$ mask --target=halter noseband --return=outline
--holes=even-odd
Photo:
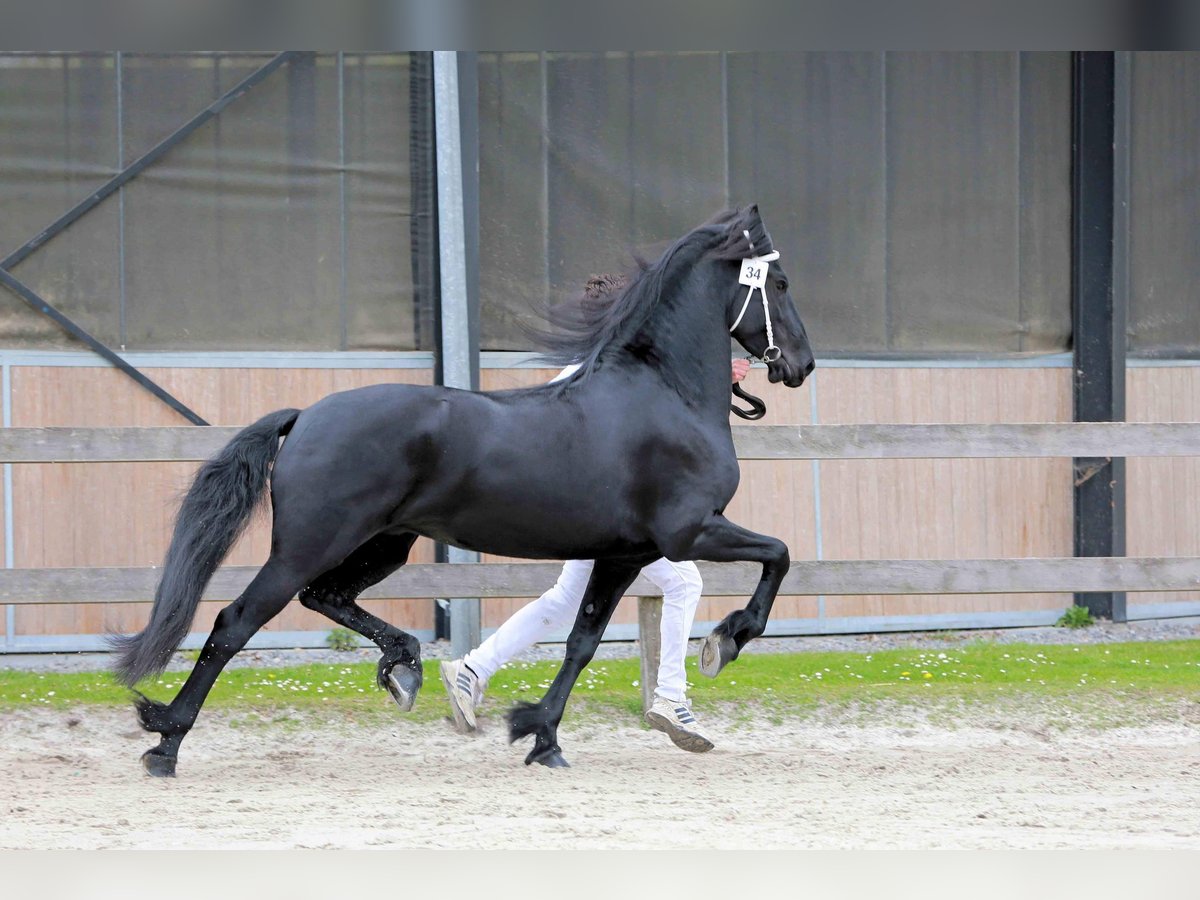
[[[738,327],[751,301],[755,290],[759,290],[763,305],[767,343],[761,358],[765,364],[778,360],[781,355],[781,349],[774,344],[772,323],[767,296],[765,290],[766,264],[779,258],[780,254],[777,250],[761,256],[752,256],[742,261],[742,272],[739,283],[749,285],[749,291],[738,315],[729,330],[731,335]],[[744,233],[752,252],[754,247],[747,229]],[[757,264],[762,264],[763,268],[757,268]]]

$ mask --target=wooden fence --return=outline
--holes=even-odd
[[[733,429],[738,458],[745,460],[815,459],[1187,456],[1200,455],[1200,423],[1054,423],[1050,424],[738,426]],[[794,561],[780,594],[827,594],[1018,593],[1096,591],[1179,591],[1200,588],[1200,557],[1151,558],[886,560]],[[12,428],[0,429],[0,463],[204,461],[241,429],[228,427]],[[363,596],[399,598],[537,596],[557,573],[558,564],[413,564],[367,591]],[[0,604],[144,602],[153,596],[156,568],[0,569]],[[706,592],[718,597],[746,594],[757,581],[757,564],[702,564]],[[252,567],[226,567],[218,572],[205,596],[206,600],[234,600],[257,568]],[[628,593],[655,593],[649,582],[640,578]]]
[[[1200,423],[1038,423],[1034,424],[794,425],[733,427],[735,446],[740,459],[829,459],[1200,456]],[[239,432],[239,427],[112,427],[108,428],[14,427],[0,429],[0,463],[175,461],[200,461],[208,458]]]
[[[740,426],[733,429],[738,458],[749,460],[820,459],[1189,456],[1200,455],[1200,423],[1058,423],[1053,424]],[[1108,591],[1182,591],[1200,588],[1200,557],[1098,558],[794,561],[780,594],[834,595],[967,594]],[[0,429],[0,463],[70,463],[204,460],[226,443],[240,429],[223,427],[12,428]],[[365,598],[506,597],[538,596],[556,577],[559,564],[412,564],[363,594]],[[0,569],[0,604],[109,603],[144,602],[152,598],[158,572],[154,568],[112,568]],[[747,596],[761,573],[757,563],[700,564],[707,596]],[[225,567],[216,573],[205,600],[234,600],[255,572],[256,567]],[[627,593],[645,598],[658,592],[654,586],[640,577]],[[652,613],[644,603],[643,624]],[[1141,610],[1142,617],[1153,617],[1155,610]]]

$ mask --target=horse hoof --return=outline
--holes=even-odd
[[[155,748],[145,752],[141,758],[142,765],[148,774],[155,777],[175,777],[177,757],[165,755]]]
[[[560,752],[557,751],[536,761],[541,765],[551,768],[570,768],[569,764]]]
[[[404,666],[397,666],[385,676],[385,687],[401,711],[406,713],[412,710],[421,685],[421,679],[416,672]]]
[[[525,761],[526,765],[536,763],[549,768],[569,768],[570,766],[558,748],[550,748],[540,753],[531,752]]]
[[[738,650],[736,642],[730,636],[713,631],[704,641],[699,651],[699,671],[707,677],[715,678],[723,668],[737,656]]]

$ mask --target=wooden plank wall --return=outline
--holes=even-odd
[[[159,565],[164,555],[179,494],[188,484],[196,466],[188,463],[117,463],[109,464],[30,464],[13,466],[14,514],[14,561],[16,567]],[[379,382],[430,383],[429,370],[164,368],[146,370],[148,375],[216,425],[243,425],[276,408],[307,405],[332,392]],[[12,367],[12,422],[14,426],[186,425],[185,421],[118,371],[101,367]],[[145,625],[149,604],[81,604],[49,607],[20,607],[16,612],[16,634],[101,634],[107,630],[132,631]],[[410,601],[370,601],[369,608],[401,627],[432,629],[432,603]],[[266,522],[254,524],[232,552],[227,562],[242,565],[262,564],[270,548]],[[271,630],[329,629],[330,621],[293,603],[267,627]],[[195,630],[207,630],[221,605],[203,603]],[[433,562],[432,545],[424,540],[414,547],[413,561]]]
[[[1200,547],[1200,457],[1181,458],[1132,458],[1127,461],[1127,556],[1148,554],[1170,556],[1196,555]],[[1168,367],[1140,367],[1127,369],[1127,420],[1134,422],[1200,421],[1200,366],[1172,366]],[[1200,599],[1199,592],[1131,593],[1126,596],[1128,605],[1175,602]]]
[[[821,553],[827,559],[1071,556],[1070,462],[1062,459],[948,460],[745,461],[741,489],[728,509],[732,519],[785,540],[798,560],[818,558],[814,476],[821,480]],[[194,471],[190,464],[13,465],[15,563],[18,567],[158,565],[164,555],[177,495]],[[768,414],[760,424],[1070,421],[1070,370],[1063,368],[830,368],[821,369],[811,384],[795,391],[768,384],[761,368],[752,372],[747,388],[768,400]],[[428,370],[161,368],[148,373],[216,424],[239,425],[282,405],[304,406],[331,392],[385,380],[429,384]],[[113,370],[103,368],[12,366],[12,422],[17,426],[180,425],[179,417]],[[1129,460],[1129,555],[1200,555],[1200,458]],[[827,597],[823,607],[828,617],[1066,607],[1067,594]],[[1128,405],[1130,421],[1200,421],[1200,367],[1130,369]],[[146,604],[76,605],[17,609],[17,634],[75,634],[137,629],[146,621]],[[369,602],[374,611],[401,627],[432,629],[432,604],[394,600]],[[540,383],[555,373],[546,369],[485,369],[483,388],[500,389]],[[228,561],[241,565],[260,564],[267,552],[267,531],[260,522],[238,545]],[[269,628],[280,630],[327,629],[331,623],[293,603]],[[780,597],[775,618],[815,617],[817,597]],[[484,605],[484,627],[495,627],[527,599],[489,600]],[[745,602],[736,598],[704,599],[697,620],[715,620]],[[1130,594],[1130,604],[1200,598],[1197,594]],[[432,561],[432,546],[422,540],[414,550],[413,561]],[[206,603],[196,628],[207,628],[218,607]],[[635,604],[625,603],[614,621],[635,622]]]
[[[1071,463],[1064,459],[958,459],[954,460],[841,460],[820,462],[824,556],[829,559],[1072,556]],[[1069,422],[1071,418],[1069,369],[862,368],[829,370],[818,386],[818,417],[821,423],[878,422],[944,422],[948,423]],[[1064,594],[827,598],[826,615],[839,616],[1066,608],[1072,599]]]
[[[1071,556],[1071,461],[1058,459],[964,460],[742,461],[742,484],[727,513],[734,521],[785,540],[797,560],[817,558],[813,475],[820,477],[823,557],[829,559]],[[767,400],[768,414],[757,424],[955,422],[1070,422],[1070,371],[1062,368],[886,368],[823,368],[811,383],[795,391],[767,383],[765,369],[753,370],[746,388]],[[1058,608],[1071,604],[1069,594],[1024,595],[828,597],[824,603],[826,616],[848,616]],[[482,381],[486,389],[510,388],[544,381],[555,374],[549,370],[486,370]],[[777,600],[774,618],[804,618],[817,616],[818,598],[791,595]],[[696,620],[714,620],[745,603],[737,598],[704,598]],[[484,627],[496,625],[525,600],[518,599],[485,605]],[[633,604],[622,604],[613,621],[636,621]]]

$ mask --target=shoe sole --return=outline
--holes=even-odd
[[[654,729],[665,733],[676,746],[688,752],[699,753],[707,752],[715,747],[714,743],[704,736],[684,730],[666,716],[653,712],[648,712],[645,717],[648,724]]]
[[[464,734],[474,732],[477,726],[469,720],[457,701],[450,666],[444,662],[439,664],[440,677],[447,694],[455,724],[456,730]]]

